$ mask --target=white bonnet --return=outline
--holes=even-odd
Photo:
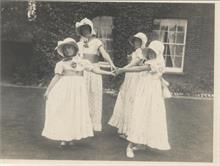
[[[164,50],[164,45],[161,41],[155,40],[153,41],[149,44],[148,48],[152,49],[157,55],[163,54]]]
[[[148,48],[152,49],[156,54],[157,58],[156,56],[157,61],[163,65],[165,68],[165,63],[164,59],[163,54],[165,48],[163,43],[161,41],[156,40],[152,41],[149,45]]]
[[[93,26],[93,22],[89,19],[87,18],[82,19],[80,22],[76,22],[75,26],[76,30],[76,33],[80,35],[81,35],[80,32],[80,28],[85,25],[86,25],[90,26],[91,30],[91,34],[94,35],[96,35],[96,33]]]
[[[77,53],[79,49],[77,44],[75,40],[71,38],[66,38],[62,41],[58,41],[57,47],[54,49],[57,50],[57,51],[60,55],[64,57],[63,53],[62,48],[64,45],[69,44],[73,45],[76,49],[76,51]]]
[[[141,32],[139,32],[137,33],[130,38],[129,41],[132,46],[134,44],[132,42],[133,38],[137,38],[141,40],[142,42],[141,48],[147,47],[146,46],[146,44],[148,40],[147,36],[143,33]]]

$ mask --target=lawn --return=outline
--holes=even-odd
[[[166,100],[169,140],[172,147],[171,151],[160,151],[153,149],[149,149],[146,151],[138,151],[134,159],[128,159],[125,155],[126,141],[118,137],[116,130],[107,124],[112,112],[116,98],[110,95],[105,94],[103,104],[103,132],[99,133],[96,133],[95,137],[82,140],[76,143],[76,145],[68,149],[60,149],[57,142],[41,137],[41,133],[44,121],[44,110],[45,104],[42,96],[45,90],[41,89],[22,88],[8,87],[2,87],[1,92],[1,150],[0,159],[47,159],[52,160],[56,159],[61,160],[123,160],[150,161],[172,161],[195,162],[212,162],[212,150],[213,118],[213,100],[203,100],[181,99],[174,98]]]

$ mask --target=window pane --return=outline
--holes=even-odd
[[[170,55],[175,55],[176,53],[176,46],[174,45],[169,45]]]
[[[184,32],[185,29],[184,26],[178,26],[177,29],[178,32]]]
[[[169,55],[175,55],[176,53],[176,46],[175,45],[171,45],[165,44],[165,50],[164,54]]]
[[[160,36],[159,40],[166,43],[168,42],[168,37],[167,39],[168,32],[164,31],[160,31]]]
[[[169,28],[170,31],[176,31],[176,25],[174,24],[175,25],[170,25]]]
[[[168,31],[168,26],[166,26],[162,25],[161,28],[161,30]]]
[[[174,60],[174,67],[181,68],[182,64],[182,57],[175,57]]]
[[[183,45],[184,41],[184,33],[177,33],[176,43],[182,43]]]
[[[176,39],[176,32],[169,32],[168,35],[168,39],[169,43],[175,43]]]
[[[168,44],[164,44],[165,48],[164,51],[164,55],[169,55],[171,53],[168,53],[169,44],[168,46]]]
[[[178,45],[176,47],[176,55],[182,56],[183,54],[183,52],[184,46]]]
[[[169,55],[168,54],[165,58],[165,63],[166,67],[174,67],[171,56]]]

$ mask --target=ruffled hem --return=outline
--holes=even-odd
[[[93,122],[92,126],[93,124],[93,130],[96,131],[100,131],[98,132],[102,131],[102,125],[100,124],[94,124]]]
[[[128,129],[124,129],[128,126],[123,123],[120,123],[118,119],[115,117],[113,118],[111,118],[108,123],[109,125],[118,129],[118,133],[121,134],[127,135],[128,131]]]
[[[167,142],[163,144],[160,143],[163,141],[158,142],[150,141],[145,140],[147,139],[141,138],[137,138],[129,136],[128,135],[127,140],[136,144],[139,144],[146,145],[152,148],[162,150],[170,150],[171,148],[170,144]]]
[[[52,140],[65,141],[80,140],[85,138],[92,137],[94,136],[93,132],[80,135],[81,136],[74,136],[64,137],[55,135],[51,133],[46,132],[48,133],[47,134],[43,132],[42,133],[41,135],[47,138]]]

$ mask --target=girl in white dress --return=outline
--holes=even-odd
[[[140,73],[136,72],[132,73],[132,72],[125,74],[125,78],[118,95],[114,109],[113,114],[109,122],[110,125],[114,127],[118,128],[118,132],[122,138],[126,138],[129,127],[130,119],[133,105],[135,92],[137,87],[136,84],[140,78]],[[128,68],[132,66],[139,65],[143,58],[142,52],[141,48],[145,48],[147,41],[147,36],[143,33],[139,32],[133,36],[129,39],[130,44],[134,47],[134,52],[128,57],[131,57],[131,62],[126,66],[123,68]]]
[[[49,85],[45,93],[46,103],[46,111],[44,128],[41,135],[53,140],[57,140],[61,141],[61,146],[65,146],[73,140],[80,140],[80,139],[93,136],[93,131],[91,119],[89,109],[88,98],[88,94],[84,75],[84,71],[93,72],[99,74],[106,74],[113,75],[111,72],[103,71],[93,66],[89,61],[81,59],[77,54],[78,50],[78,46],[74,39],[70,38],[66,38],[65,40],[59,41],[56,50],[64,59],[57,63],[55,69],[55,75]]]
[[[130,128],[128,132],[127,140],[130,142],[127,147],[126,152],[127,157],[132,158],[134,157],[134,153],[135,145],[139,144],[142,145],[146,145],[152,148],[156,148],[162,150],[170,150],[170,145],[168,141],[167,126],[166,116],[166,112],[164,100],[163,87],[165,87],[163,79],[161,78],[165,67],[163,56],[164,46],[160,41],[152,41],[147,49],[147,56],[152,57],[150,56],[155,56],[156,58],[149,60],[145,61],[145,65],[138,67],[132,67],[128,69],[118,69],[122,72],[139,72],[145,70],[145,71],[141,78],[137,84],[137,89],[135,97],[133,109],[131,117]],[[146,54],[143,54],[145,58]]]
[[[77,34],[81,37],[79,42],[77,43],[79,48],[79,52],[81,57],[88,60],[94,65],[98,67],[100,66],[98,64],[100,53],[106,61],[110,64],[111,68],[116,68],[113,63],[109,55],[105,50],[103,44],[99,39],[95,37],[96,34],[94,30],[92,21],[86,18],[85,18],[79,22],[77,22],[75,26]],[[89,100],[90,114],[92,119],[93,129],[96,131],[101,131],[102,129],[102,88],[102,76],[94,73],[89,72],[85,72],[85,74],[89,96]]]

